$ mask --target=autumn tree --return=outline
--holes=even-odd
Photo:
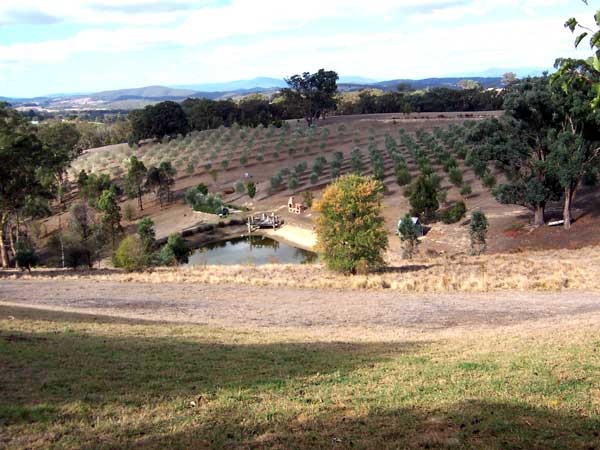
[[[359,271],[364,271],[381,267],[385,264],[383,254],[387,247],[388,240],[382,215],[382,199],[384,188],[381,182],[355,174],[350,174],[339,178],[325,190],[321,199],[316,203],[315,208],[321,215],[316,219],[318,246],[325,263],[332,270],[353,274]]]

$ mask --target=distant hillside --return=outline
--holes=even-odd
[[[279,79],[266,77],[259,77],[253,79],[245,80],[241,80],[219,83],[209,83],[199,84],[181,85],[173,86],[174,88],[185,89],[191,89],[195,91],[210,92],[226,92],[248,90],[264,89],[281,88],[287,86],[283,79]]]
[[[224,83],[189,85],[176,87],[156,86],[150,86],[138,88],[113,90],[86,94],[71,94],[24,99],[0,97],[3,100],[23,109],[34,107],[52,110],[64,110],[73,109],[77,110],[94,109],[132,109],[167,100],[180,101],[190,97],[217,100],[232,98],[236,99],[254,93],[272,95],[285,86],[285,82],[280,79],[262,77],[249,80],[242,80]],[[341,92],[352,92],[370,88],[376,88],[385,91],[395,91],[400,84],[408,85],[410,89],[419,90],[440,87],[456,89],[460,88],[458,84],[461,80],[470,79],[480,82],[486,88],[496,88],[502,86],[500,77],[464,77],[431,78],[418,80],[398,79],[377,82],[361,77],[341,77],[338,85]]]
[[[186,89],[177,89],[161,86],[147,86],[147,87],[128,89],[124,89],[108,91],[104,91],[89,95],[89,97],[96,100],[113,101],[118,99],[131,98],[156,99],[171,98],[184,98],[193,95],[197,91]]]

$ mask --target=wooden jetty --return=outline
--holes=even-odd
[[[273,213],[268,214],[266,213],[262,213],[255,216],[248,216],[247,221],[248,232],[250,233],[255,230],[268,228],[277,229],[283,224],[283,220],[278,216]]]

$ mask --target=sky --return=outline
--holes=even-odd
[[[558,56],[588,57],[589,46],[575,51],[572,34],[562,26],[567,18],[574,16],[583,22],[593,23],[593,15],[600,2],[575,0],[308,0],[292,2],[287,0],[0,0],[0,97],[29,97],[60,93],[88,92],[153,85],[175,85],[230,81],[264,76],[282,78],[297,73],[325,68],[346,76],[360,76],[380,80],[471,74],[493,68],[551,67]]]

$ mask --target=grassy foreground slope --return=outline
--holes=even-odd
[[[600,332],[596,317],[565,319],[564,323],[540,322],[526,326],[445,332],[423,330],[395,338],[355,337],[324,342],[311,336],[311,329],[240,331],[209,328],[193,325],[147,322],[6,307],[0,307],[0,446],[10,448],[457,448],[501,448],[586,449],[598,447],[600,426]]]

